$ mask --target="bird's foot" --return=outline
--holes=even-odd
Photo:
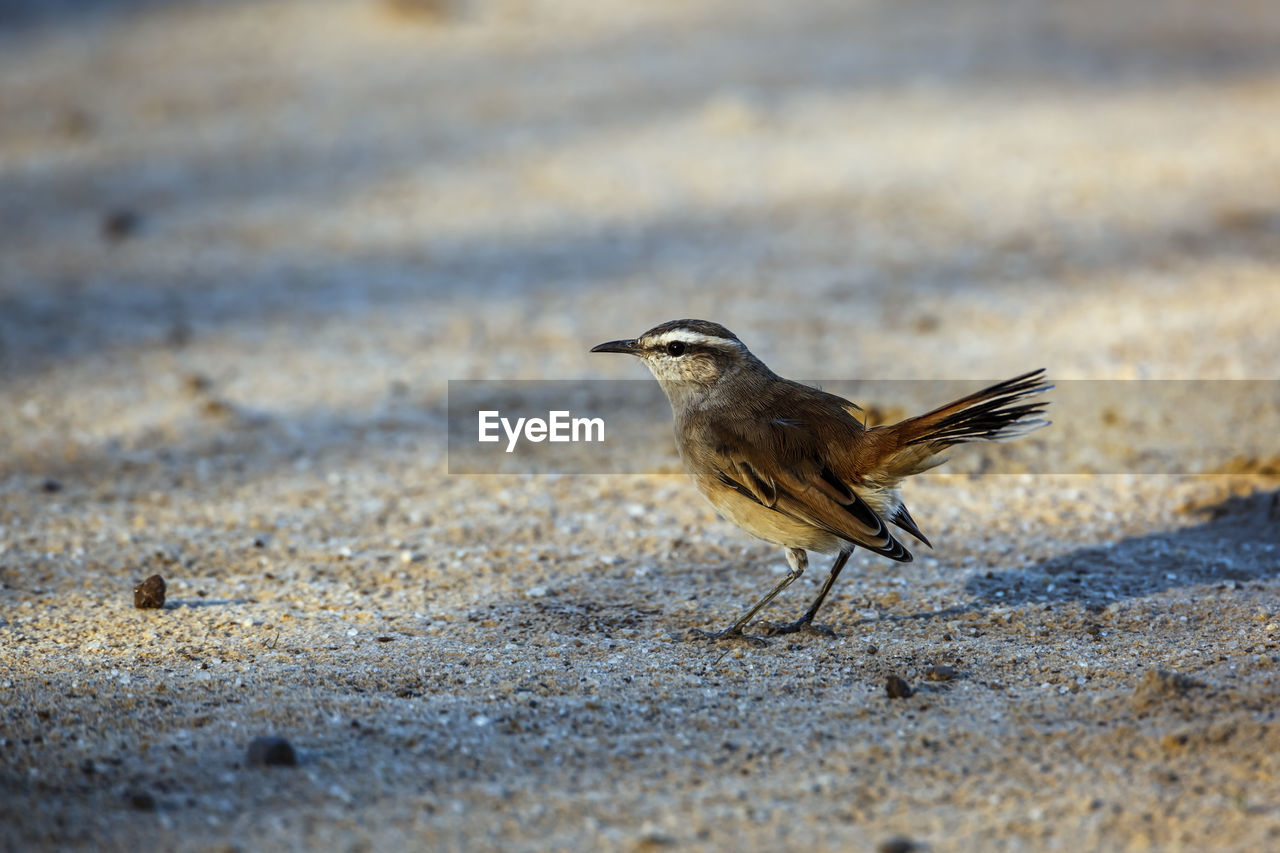
[[[773,637],[796,633],[804,633],[820,635],[829,639],[835,639],[840,636],[829,626],[815,624],[809,619],[802,618],[792,622],[780,624],[771,624],[765,627],[764,632],[766,636]]]
[[[714,641],[739,642],[758,647],[768,646],[768,641],[761,637],[743,633],[740,629],[727,629],[717,632],[711,632],[691,627],[688,631],[690,638],[697,638]]]

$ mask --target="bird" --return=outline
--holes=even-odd
[[[783,548],[790,571],[731,626],[715,633],[692,627],[691,634],[716,640],[765,641],[743,629],[808,568],[808,551],[836,555],[828,574],[810,607],[794,622],[766,626],[768,637],[805,631],[832,634],[831,629],[814,624],[815,617],[856,547],[902,563],[914,560],[894,528],[933,548],[905,505],[899,487],[906,478],[943,464],[947,448],[973,441],[1009,441],[1050,424],[1043,416],[1049,401],[1033,398],[1052,389],[1043,368],[1027,372],[892,425],[867,426],[857,405],[837,395],[776,375],[725,326],[704,320],[684,319],[662,323],[633,339],[608,341],[591,348],[592,353],[623,353],[641,359],[657,380],[671,405],[676,449],[697,490],[723,517],[755,537]]]

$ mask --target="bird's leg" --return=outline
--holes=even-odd
[[[818,628],[812,624],[815,616],[845,565],[851,553],[849,550],[843,550],[838,555],[833,564],[828,577],[822,586],[816,598],[803,616],[793,622],[771,627],[766,634],[771,636],[792,633],[804,630],[816,630],[826,634],[835,635],[830,629]]]
[[[769,592],[763,597],[743,616],[728,628],[718,632],[708,632],[697,629],[690,629],[690,632],[708,639],[732,639],[741,638],[759,644],[765,643],[761,638],[743,634],[743,628],[780,593],[804,573],[808,563],[807,553],[801,548],[788,548],[786,554],[791,571]]]

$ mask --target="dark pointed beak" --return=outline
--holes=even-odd
[[[592,348],[590,352],[595,353],[599,352],[622,353],[635,355],[639,355],[637,341],[633,339],[631,340],[620,340],[612,341],[600,344]]]

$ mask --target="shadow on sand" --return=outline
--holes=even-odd
[[[1220,502],[1188,510],[1206,519],[1193,527],[1127,538],[1111,544],[1081,548],[1024,569],[992,572],[969,579],[964,589],[979,604],[999,603],[1014,606],[1035,602],[1081,602],[1087,607],[1102,607],[1116,600],[1139,598],[1182,588],[1234,585],[1270,579],[1280,575],[1280,491],[1270,489],[1229,496]]]

